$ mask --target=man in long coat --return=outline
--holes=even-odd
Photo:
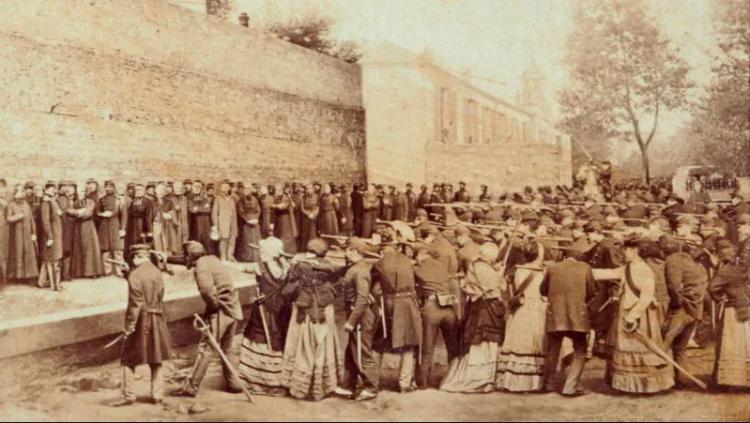
[[[200,180],[193,183],[193,194],[190,198],[188,204],[191,222],[191,227],[190,240],[200,242],[209,254],[214,253],[214,241],[210,238],[211,226],[212,199],[203,188],[203,184]]]
[[[135,195],[133,199],[129,204],[127,210],[127,220],[125,246],[128,251],[131,245],[140,244],[146,242],[148,238],[153,237],[153,220],[154,208],[152,200],[145,196],[145,187],[141,184],[135,185]]]
[[[219,255],[222,261],[236,261],[234,255],[238,231],[237,226],[237,208],[234,199],[229,193],[230,186],[228,181],[223,181],[220,186],[220,194],[215,198],[212,209],[212,225],[218,230],[219,236]]]
[[[67,210],[67,213],[75,217],[76,221],[74,226],[71,256],[71,278],[96,278],[104,275],[104,269],[94,217],[98,198],[98,183],[94,179],[89,179],[86,184],[84,198],[76,202],[74,207]]]
[[[161,403],[163,398],[163,374],[162,363],[170,358],[171,343],[166,321],[163,302],[164,286],[162,275],[158,268],[150,261],[149,244],[136,244],[131,246],[133,269],[128,276],[128,303],[125,318],[125,323],[121,362],[123,373],[122,387],[123,399],[113,406],[131,405],[137,400],[132,388],[135,367],[142,364],[148,364],[151,372],[151,391],[152,399],[155,404]]]
[[[376,192],[374,184],[371,184],[367,186],[367,191],[363,198],[362,229],[362,238],[370,238],[374,229],[374,225],[379,213],[380,200]]]
[[[382,322],[377,322],[375,337],[375,348],[382,353],[388,352],[400,355],[399,388],[403,393],[414,389],[415,354],[422,342],[422,320],[417,300],[414,271],[411,260],[392,245],[386,245],[382,251],[382,259],[373,266],[372,273],[373,291],[377,297],[382,296],[386,325],[384,329]]]
[[[104,185],[105,187],[105,195],[98,199],[96,210],[98,233],[100,248],[103,258],[110,258],[122,261],[123,257],[123,241],[120,234],[124,232],[127,221],[127,214],[125,210],[120,207],[120,203],[115,192],[115,186],[113,181],[106,181]],[[104,262],[104,272],[106,276],[113,272],[113,267],[111,264]],[[119,274],[120,270],[117,266],[114,270]]]
[[[62,240],[63,258],[61,262],[61,281],[67,281],[71,279],[70,270],[70,265],[73,240],[73,234],[75,227],[75,217],[67,212],[67,210],[73,208],[76,198],[76,187],[75,182],[69,180],[60,183],[58,190],[58,203],[63,214],[61,217],[62,231]]]
[[[31,208],[27,201],[23,186],[19,184],[15,187],[13,200],[6,206],[4,218],[8,224],[8,237],[7,280],[25,282],[37,278],[38,274],[37,260],[36,233],[35,223]]]
[[[548,299],[549,306],[547,314],[546,327],[548,347],[544,370],[545,390],[552,391],[558,363],[562,342],[565,337],[570,338],[573,343],[574,353],[573,360],[562,391],[563,396],[579,396],[585,393],[580,385],[580,380],[586,359],[587,339],[590,329],[589,315],[587,303],[595,293],[596,286],[591,266],[581,261],[588,248],[583,248],[569,250],[569,257],[550,266],[540,287],[540,293]]]
[[[173,222],[176,226],[178,242],[180,246],[189,239],[189,221],[188,198],[185,192],[185,184],[177,180],[173,185],[173,193],[166,197],[172,202],[175,216],[174,217]]]

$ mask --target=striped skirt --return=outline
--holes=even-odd
[[[281,396],[286,396],[286,388],[282,383],[281,373],[283,364],[283,352],[270,349],[266,343],[260,343],[254,342],[247,338],[243,338],[240,355],[239,370],[240,376],[247,385],[251,392],[262,395]]]
[[[335,322],[334,310],[333,305],[326,306],[324,310],[325,316],[325,323],[313,323],[308,315],[302,323],[297,322],[298,307],[294,304],[292,313],[283,356],[283,364],[281,374],[282,384],[288,388],[291,396],[299,399],[320,400],[332,394],[343,379],[344,373],[343,357]]]
[[[546,351],[546,315],[547,303],[540,298],[525,298],[525,302],[507,320],[505,339],[498,357],[495,383],[496,389],[514,392],[525,392],[540,391],[543,387],[543,376]]]
[[[750,321],[741,322],[736,319],[736,311],[734,307],[726,307],[722,318],[721,333],[717,347],[717,357],[714,372],[714,380],[718,385],[733,387],[750,387]]]

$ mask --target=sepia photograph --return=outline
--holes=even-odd
[[[0,422],[415,421],[635,421],[750,422],[750,0],[0,0]]]

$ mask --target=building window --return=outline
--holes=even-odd
[[[475,100],[470,99],[466,99],[464,105],[464,142],[467,144],[479,143],[478,130],[478,106]]]
[[[441,139],[443,143],[455,143],[457,140],[457,133],[456,116],[457,112],[456,101],[456,95],[454,91],[446,88],[441,88],[441,106],[440,111]]]

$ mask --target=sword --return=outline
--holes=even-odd
[[[256,301],[260,314],[265,337],[268,349],[272,351],[270,336],[270,333],[268,328],[267,321],[265,315],[265,310],[264,305]],[[256,286],[258,297],[262,296],[261,295],[259,288]]]
[[[383,295],[381,295],[380,298],[381,319],[381,321],[383,330],[384,338],[387,338],[387,329],[385,312]]]
[[[231,374],[235,377],[240,384],[243,392],[247,398],[249,402],[253,402],[253,397],[236,371],[212,334],[209,326],[198,314],[194,314],[194,319],[193,324],[194,328],[203,334],[206,338],[211,346],[219,356],[222,361]]]
[[[361,325],[358,324],[356,329],[357,335],[357,359],[359,368],[362,369],[362,346],[361,329]]]
[[[122,333],[119,335],[113,340],[111,341],[103,347],[101,348],[103,349],[107,349],[113,346],[119,342],[125,340],[127,336],[123,333]]]
[[[636,330],[636,331],[632,333],[635,337],[637,339],[654,353],[667,362],[675,367],[675,368],[686,376],[701,388],[705,390],[707,389],[707,385],[702,381],[690,373],[670,357],[667,353],[662,350],[651,340]]]

